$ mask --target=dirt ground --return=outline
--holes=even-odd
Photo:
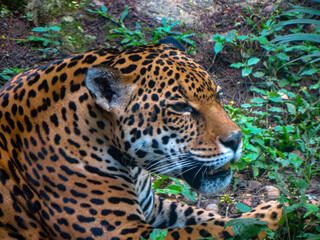
[[[250,84],[247,79],[242,78],[239,70],[229,67],[231,63],[236,62],[239,57],[235,51],[228,52],[228,48],[220,53],[213,64],[212,63],[214,56],[213,51],[214,43],[210,41],[211,36],[217,33],[224,34],[233,29],[237,29],[240,35],[249,34],[252,30],[246,22],[246,16],[256,22],[261,21],[261,15],[262,14],[266,16],[270,14],[275,4],[271,1],[258,1],[253,9],[254,13],[250,13],[237,5],[230,3],[230,1],[184,1],[189,2],[198,3],[197,7],[190,7],[190,13],[192,12],[193,22],[186,25],[181,24],[176,30],[183,32],[189,30],[203,35],[192,38],[197,44],[197,51],[195,55],[196,60],[201,63],[204,68],[211,73],[216,82],[225,90],[224,95],[224,101],[228,104],[231,100],[238,106],[246,101],[249,95],[248,89]],[[26,39],[31,35],[31,31],[35,26],[33,22],[28,20],[23,14],[15,11],[10,11],[10,13],[0,17],[0,74],[4,69],[13,67],[25,69],[44,63],[36,46],[30,42],[18,43],[22,39]],[[221,209],[228,209],[227,213],[235,213],[236,209],[233,204],[235,200],[239,200],[244,203],[250,206],[255,206],[266,200],[270,199],[267,189],[270,184],[267,178],[263,178],[258,181],[253,179],[251,175],[245,171],[235,177],[239,179],[236,188],[232,183],[227,192],[231,198],[223,202]],[[100,0],[98,1],[92,1],[98,5],[102,4],[108,8],[108,13],[114,17],[119,17],[125,8],[125,6],[129,6],[129,14],[125,20],[125,23],[128,28],[134,29],[135,24],[138,20],[143,27],[153,28],[160,25],[160,20],[161,14],[153,9],[157,9],[157,1],[145,1],[149,3],[154,2],[153,8],[146,9],[147,5],[140,4],[143,1],[125,0]],[[86,9],[80,9],[73,13],[81,19],[81,23],[86,33],[95,36],[96,40],[91,45],[91,49],[106,47],[105,43],[106,33],[104,27],[107,20],[101,17],[90,18]],[[203,199],[199,204],[204,208],[213,203],[217,203],[221,196],[217,195],[216,197]],[[320,195],[318,186],[320,179],[315,179],[308,193],[311,194]],[[111,46],[119,46],[117,40],[108,40]],[[63,57],[72,53],[68,52],[62,52],[56,57]],[[309,2],[303,0],[298,3],[308,6]],[[261,8],[263,12],[259,15],[256,8]],[[176,10],[175,15],[175,19],[179,19],[178,12]],[[204,5],[200,5],[202,4],[212,3],[212,6]],[[60,15],[57,20],[59,21],[64,16]],[[182,7],[186,8],[186,5],[181,5]],[[183,11],[179,13],[183,15]]]

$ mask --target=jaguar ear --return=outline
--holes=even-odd
[[[126,77],[118,70],[111,67],[102,66],[101,64],[96,66],[88,69],[85,78],[85,84],[96,103],[101,107],[107,111],[110,111],[115,108],[123,106],[126,102],[126,100],[133,88],[132,84],[128,83],[128,77]]]
[[[182,51],[185,51],[185,49],[181,43],[179,41],[172,37],[167,37],[162,39],[158,42],[161,44],[165,44],[170,45]]]

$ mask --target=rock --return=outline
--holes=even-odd
[[[266,192],[266,196],[268,199],[272,199],[273,200],[278,199],[278,197],[280,194],[280,190],[277,188],[273,186],[265,186]]]
[[[272,12],[276,7],[276,5],[269,5],[265,7],[264,6],[263,11],[268,12]]]
[[[144,0],[140,1],[137,1],[136,8],[142,11],[152,18],[160,22],[162,18],[171,19],[171,22],[180,21],[184,23],[189,27],[194,26],[199,23],[198,18],[199,20],[200,15],[206,12],[209,13],[219,12],[223,8],[219,2],[210,0]],[[241,7],[248,7],[261,1],[255,0],[233,0],[231,1],[226,1],[225,5],[233,5]],[[276,4],[281,0],[277,0],[272,4]]]
[[[250,194],[245,194],[245,199],[243,199],[242,203],[250,207],[251,207],[252,203],[252,195]]]
[[[205,209],[208,211],[212,211],[217,212],[219,211],[219,208],[217,204],[209,204]]]

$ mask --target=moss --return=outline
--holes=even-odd
[[[69,52],[74,53],[84,51],[91,49],[92,45],[92,42],[96,40],[96,37],[92,35],[86,34],[81,24],[75,17],[69,16],[65,16],[59,25],[60,28],[61,26],[61,30],[60,34],[62,38],[62,47]]]
[[[27,5],[26,8],[26,12],[33,15],[33,20],[36,25],[44,25],[53,20],[59,16],[72,12],[74,9],[73,7],[74,5],[72,0],[29,0]]]

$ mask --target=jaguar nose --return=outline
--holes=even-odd
[[[225,140],[220,139],[220,142],[225,146],[231,149],[235,152],[236,152],[239,146],[239,145],[241,142],[243,135],[244,134],[240,131],[237,132],[230,136]]]

